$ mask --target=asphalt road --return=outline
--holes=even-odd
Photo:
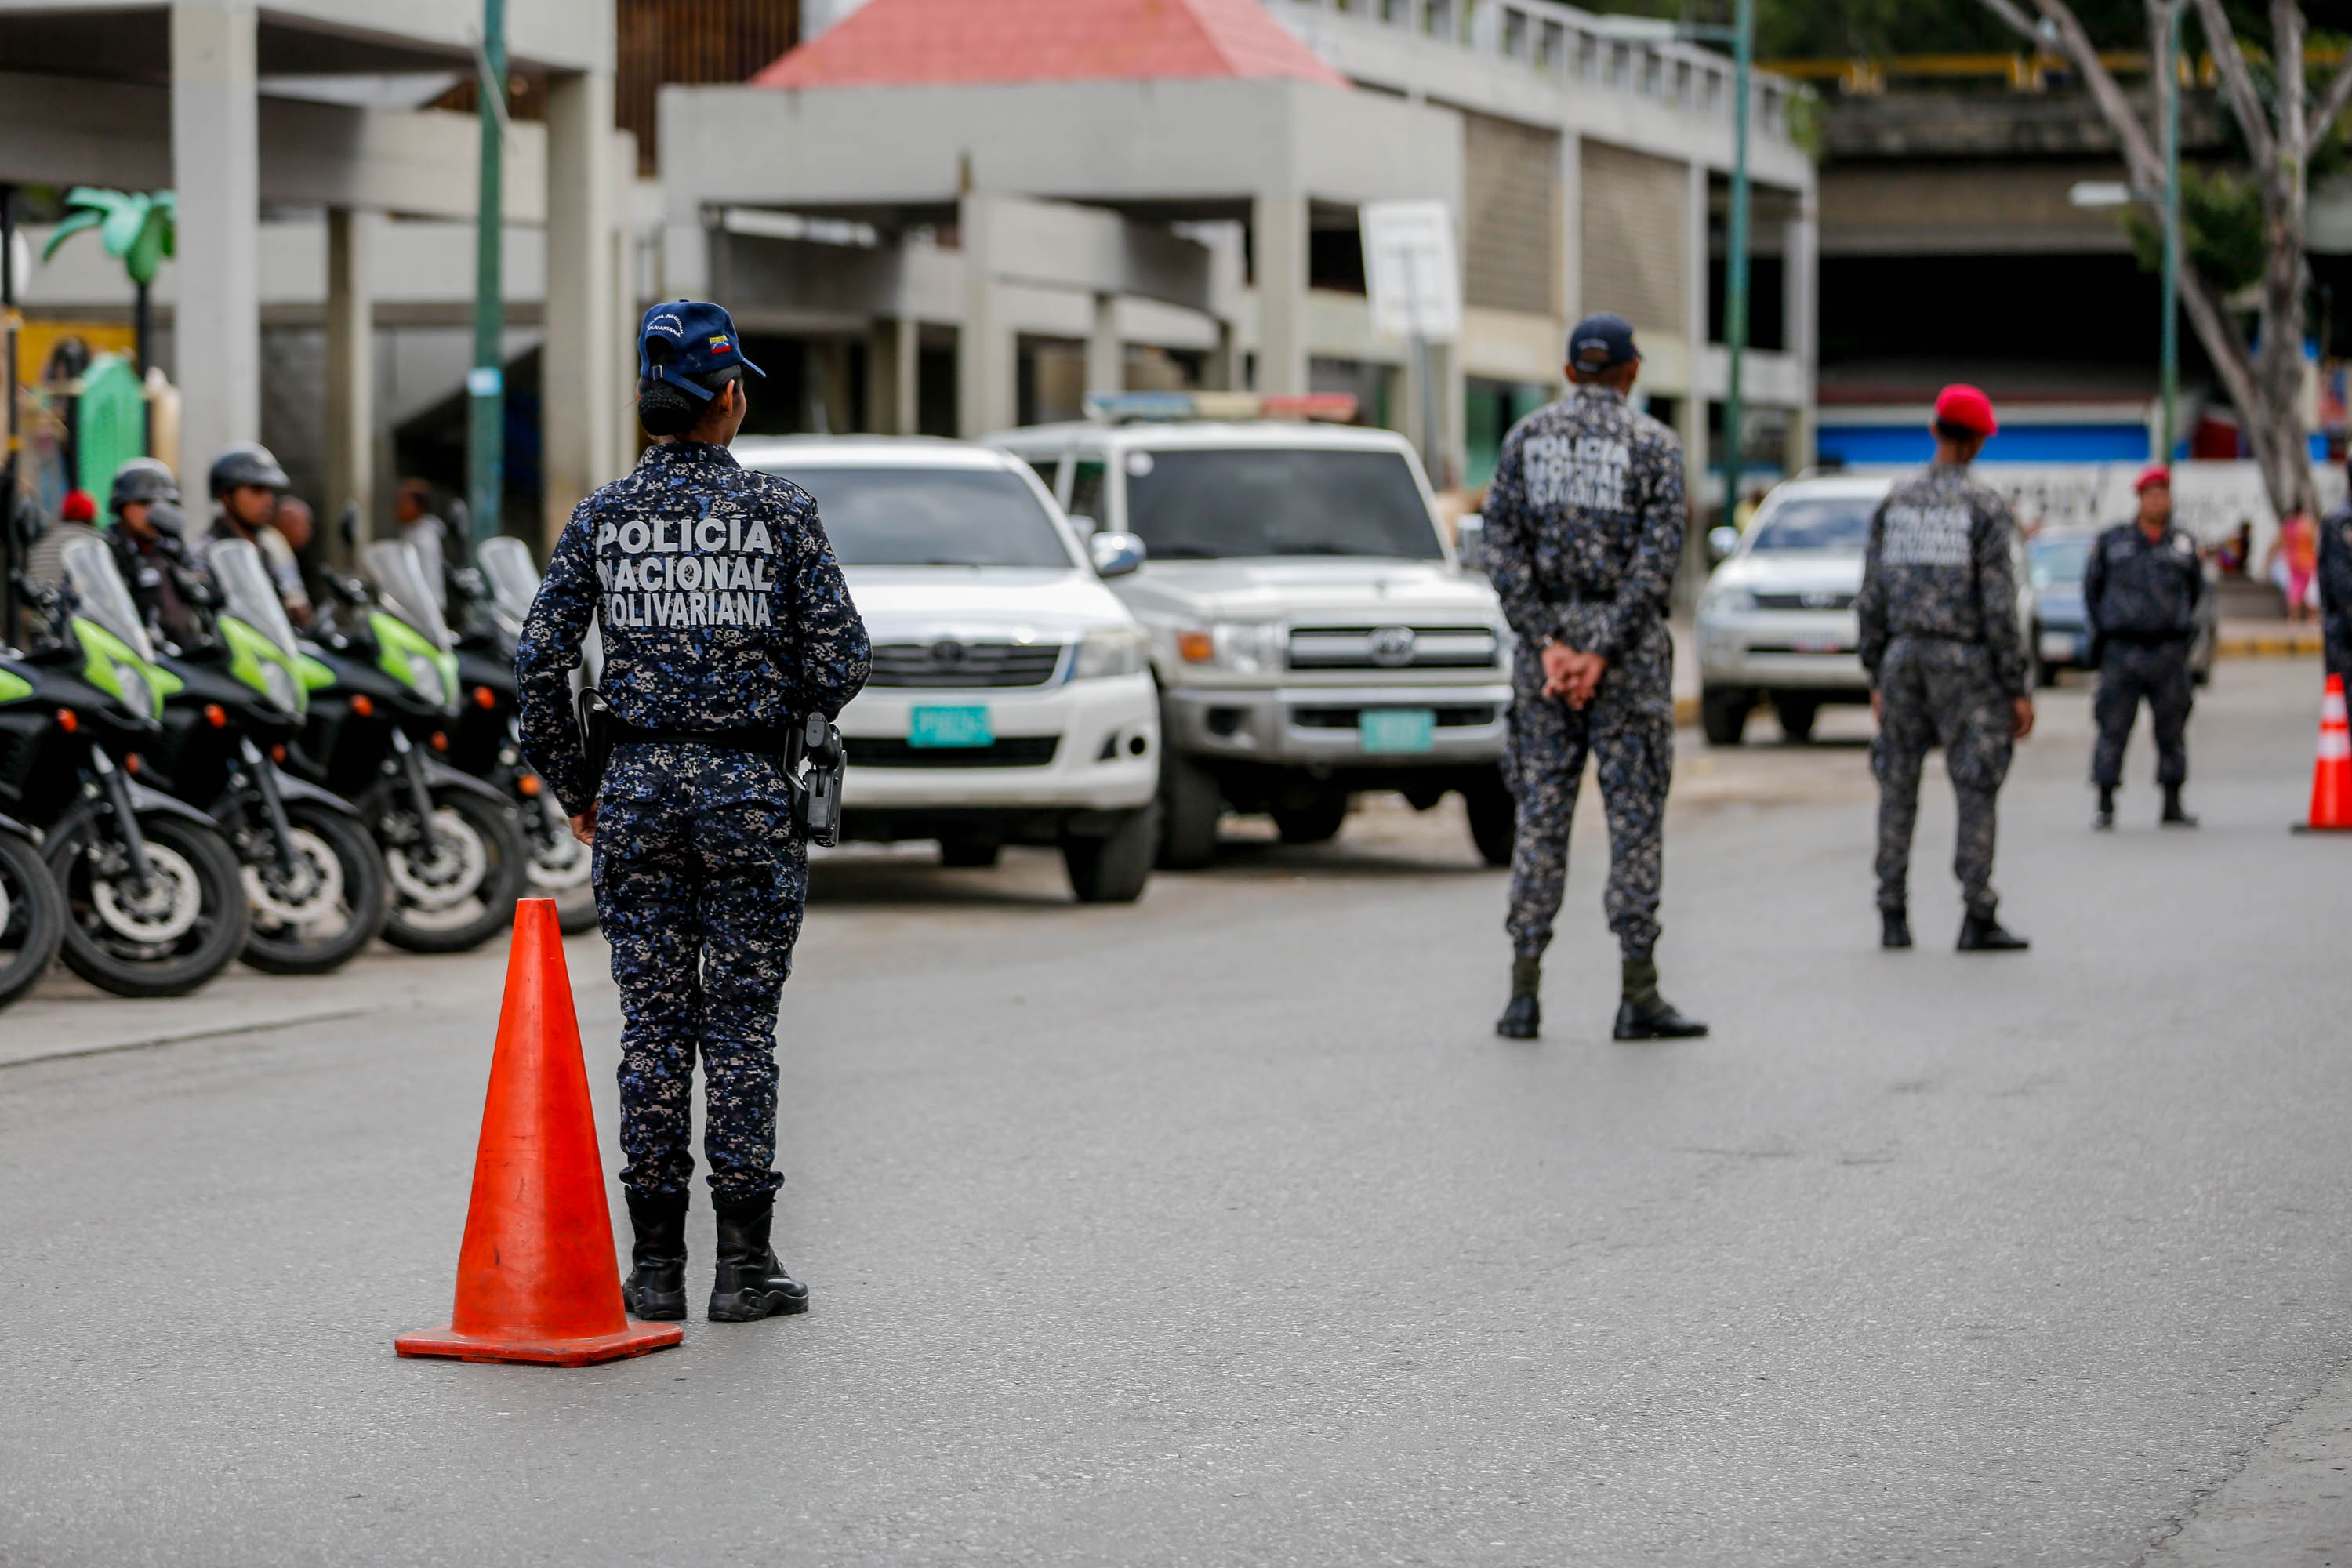
[[[2037,944],[2021,958],[1955,955],[1948,795],[1931,785],[1914,894],[1919,951],[1880,954],[1869,889],[1870,800],[1857,714],[1823,720],[1847,744],[1707,753],[1687,735],[1670,845],[1663,963],[1669,995],[1717,1025],[1704,1043],[1611,1045],[1615,961],[1598,913],[1601,845],[1584,824],[1538,1044],[1491,1036],[1505,982],[1501,876],[1475,868],[1456,821],[1378,809],[1315,851],[1237,843],[1213,872],[1160,879],[1134,910],[1076,910],[1044,856],[966,873],[874,853],[827,861],[785,1011],[782,1248],[816,1298],[808,1318],[737,1327],[690,1321],[682,1349],[578,1372],[396,1361],[392,1336],[446,1320],[502,961],[375,956],[323,988],[234,977],[194,1004],[132,1008],[57,980],[0,1020],[0,1057],[199,1038],[0,1068],[0,1561],[9,1564],[830,1563],[1990,1564],[2351,1561],[2352,1219],[2342,945],[2352,843],[2294,837],[2318,705],[2313,665],[2227,663],[2193,724],[2200,834],[2158,834],[2144,741],[2118,833],[2088,832],[2084,691],[2055,693],[2003,799],[2003,912]],[[607,1138],[615,1007],[593,936],[571,955]],[[698,1203],[693,1288],[708,1281],[709,1210]]]

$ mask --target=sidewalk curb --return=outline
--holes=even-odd
[[[2225,636],[2217,638],[2215,651],[2218,658],[2297,658],[2318,657],[2324,652],[2324,637],[2316,627],[2270,633]]]
[[[283,1017],[202,1027],[129,1040],[110,1042],[86,1047],[73,1046],[0,1058],[0,1071],[25,1065],[151,1048],[166,1045],[241,1035],[271,1032],[291,1027],[357,1016],[382,1010],[366,1005],[325,1009]]]

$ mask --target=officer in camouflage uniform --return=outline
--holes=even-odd
[[[1568,339],[1569,395],[1522,419],[1506,437],[1484,511],[1488,568],[1517,639],[1506,774],[1518,806],[1507,930],[1514,946],[1511,996],[1496,1031],[1510,1039],[1538,1034],[1540,964],[1562,897],[1569,832],[1588,754],[1595,754],[1612,851],[1604,907],[1622,950],[1622,995],[1613,1032],[1617,1040],[1702,1037],[1707,1026],[1682,1016],[1659,994],[1654,952],[1659,932],[1663,816],[1673,764],[1672,647],[1664,616],[1686,525],[1681,447],[1672,430],[1626,404],[1641,363],[1630,323],[1601,314],[1579,322]]]
[[[625,1187],[636,1240],[624,1300],[639,1318],[683,1319],[693,1065],[698,1053],[706,1073],[706,1154],[717,1219],[719,1258],[709,1311],[715,1321],[805,1311],[807,1289],[785,1274],[772,1247],[777,1071],[773,1056],[778,1003],[802,921],[807,868],[781,755],[787,729],[813,712],[833,717],[865,684],[870,647],[811,499],[782,478],[741,469],[727,449],[745,413],[744,360],[727,312],[715,305],[675,300],[649,310],[641,327],[639,420],[656,439],[633,473],[584,500],[560,538],[518,644],[517,667],[525,752],[595,850],[595,889],[625,1016],[620,1071]],[[591,790],[567,681],[593,616],[601,618],[614,746],[600,790]]]
[[[2321,605],[2326,669],[2352,689],[2352,500],[2329,511],[2319,531],[2316,574]]]
[[[2083,593],[2098,684],[2094,710],[2098,731],[2091,773],[2099,795],[2095,827],[2113,828],[2115,792],[2121,783],[2125,750],[2142,699],[2148,704],[2158,755],[2158,777],[2165,797],[2160,821],[2167,827],[2195,827],[2180,799],[2187,773],[2185,730],[2194,699],[2189,656],[2205,580],[2194,540],[2171,525],[2169,472],[2160,465],[2146,469],[2136,482],[2139,513],[2134,521],[2110,527],[2095,542],[2085,567]]]
[[[2013,519],[1999,496],[1969,477],[1969,465],[1997,427],[1990,402],[1977,388],[1954,384],[1939,395],[1933,421],[1937,454],[1928,468],[1895,487],[1873,517],[1858,605],[1860,658],[1873,679],[1873,710],[1880,723],[1871,760],[1882,791],[1876,865],[1885,948],[1908,948],[1907,874],[1923,764],[1927,750],[1941,745],[1959,812],[1954,869],[1963,888],[1966,913],[1958,945],[1961,951],[2018,951],[2029,944],[2000,926],[1990,877],[1994,855],[1997,795],[2009,769],[2013,741],[2030,732],[2034,716],[2016,608]]]

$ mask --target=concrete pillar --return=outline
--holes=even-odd
[[[1203,390],[1235,392],[1244,390],[1242,384],[1240,356],[1235,351],[1234,327],[1232,321],[1221,319],[1216,321],[1216,345],[1211,352],[1203,374]]]
[[[918,434],[918,380],[919,326],[912,321],[883,319],[875,321],[869,333],[866,428],[885,435],[908,436]]]
[[[581,500],[617,473],[618,462],[612,445],[617,389],[613,373],[625,327],[614,312],[614,232],[618,226],[612,178],[614,89],[610,73],[590,72],[551,78],[547,89],[546,274],[542,360],[541,434],[543,447],[542,527],[551,548]]]
[[[1013,426],[1018,420],[1018,350],[1016,335],[1008,321],[992,260],[992,232],[1001,215],[996,203],[984,193],[968,193],[961,198],[960,218],[964,273],[964,310],[958,351],[958,432],[966,438]]]
[[[319,521],[334,558],[349,567],[357,548],[373,537],[375,488],[373,399],[375,374],[371,249],[375,221],[373,214],[335,207],[328,212],[328,262],[326,330],[326,496]],[[339,521],[349,505],[359,509],[354,548],[345,550]]]
[[[1581,182],[1581,138],[1571,130],[1562,133],[1557,178],[1559,195],[1559,260],[1556,292],[1557,310],[1564,327],[1573,324],[1582,314],[1581,234],[1582,221]],[[1565,337],[1560,356],[1565,360]]]
[[[1817,347],[1818,220],[1806,197],[1807,205],[1783,227],[1785,351],[1800,363],[1801,382],[1798,404],[1790,417],[1785,466],[1792,475],[1813,463],[1817,409]]]
[[[1252,237],[1258,326],[1256,391],[1262,394],[1301,395],[1309,390],[1306,312],[1308,272],[1308,203],[1305,196],[1293,194],[1261,194],[1253,200]]]
[[[1118,324],[1117,295],[1100,291],[1094,296],[1091,329],[1087,346],[1085,392],[1118,393],[1125,390],[1125,349]]]
[[[235,0],[180,0],[171,6],[173,179],[177,196],[174,342],[183,402],[183,467],[199,475],[228,445],[259,438],[258,231],[256,7]]]
[[[1706,477],[1710,433],[1710,382],[1706,373],[1709,253],[1708,241],[1709,192],[1708,169],[1696,161],[1688,167],[1685,222],[1685,329],[1689,346],[1689,386],[1678,428],[1685,454],[1685,488],[1691,513],[1675,593],[1675,605],[1686,609],[1695,604],[1706,573],[1703,537],[1709,521],[1701,500]]]
[[[809,372],[810,422],[819,434],[851,434],[861,428],[861,411],[853,405],[852,390],[851,340],[845,338],[824,338],[808,343],[805,360]]]

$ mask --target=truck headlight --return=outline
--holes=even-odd
[[[1217,623],[1208,627],[1180,631],[1177,640],[1179,655],[1187,664],[1208,665],[1244,675],[1278,672],[1284,661],[1285,644],[1280,626],[1267,623]]]
[[[1147,648],[1143,636],[1134,628],[1115,626],[1087,631],[1079,644],[1071,679],[1088,679],[1127,676],[1139,673],[1145,668]]]

